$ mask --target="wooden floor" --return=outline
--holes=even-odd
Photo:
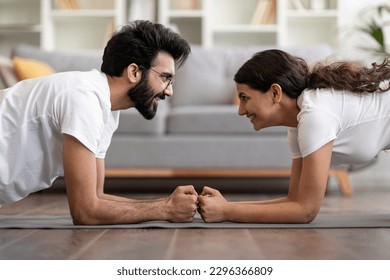
[[[185,260],[196,259],[202,260],[207,259],[260,259],[307,260],[314,259],[329,260],[360,259],[369,260],[390,259],[390,229],[382,228],[373,229],[361,228],[353,229],[167,229],[98,229],[52,230],[12,229],[0,230],[0,259],[16,260],[25,259],[55,259],[59,260],[70,259],[87,259],[91,260],[108,259],[136,259],[140,260],[161,259],[181,259]],[[321,211],[336,213],[369,213],[388,211],[390,216],[390,191],[370,188],[355,191],[352,197],[346,198],[337,192],[327,194]],[[57,214],[61,215],[69,213],[65,193],[44,193],[33,195],[19,202],[0,208],[0,214]],[[254,194],[250,196],[242,194],[225,194],[229,200],[262,199],[274,197],[275,195]],[[149,197],[152,195],[132,194],[133,197]]]

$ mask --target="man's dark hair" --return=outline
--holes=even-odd
[[[169,28],[159,24],[143,20],[137,20],[125,26],[119,31],[113,34],[105,47],[103,57],[103,62],[101,66],[101,71],[110,76],[121,76],[125,68],[133,62],[143,68],[149,69],[160,51],[166,52],[172,56],[179,68],[186,60],[191,50],[187,41]]]

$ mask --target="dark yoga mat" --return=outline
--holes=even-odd
[[[292,228],[296,229],[315,228],[390,228],[390,214],[385,214],[381,213],[379,214],[319,214],[314,221],[308,224],[270,224],[248,223],[233,223],[229,222],[215,223],[205,223],[199,216],[195,216],[193,223],[172,223],[164,221],[153,221],[134,224],[106,225],[81,226],[72,224],[71,216],[54,216],[42,215],[38,216],[28,215],[0,215],[0,228],[4,229],[8,228],[31,229],[89,229],[93,228],[104,229],[112,229],[116,228],[121,229],[159,228],[167,228],[171,229],[182,228],[238,228],[242,229],[267,228]]]

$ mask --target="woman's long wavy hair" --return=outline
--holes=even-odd
[[[289,54],[280,50],[273,49],[256,53],[254,56],[242,65],[234,77],[234,82],[245,84],[264,93],[268,91],[273,82],[279,84],[284,92],[291,98],[296,98],[301,94],[304,89],[331,88],[338,90],[344,90],[357,93],[364,93],[383,92],[390,89],[390,83],[384,88],[380,87],[382,82],[390,79],[390,64],[387,57],[381,64],[373,63],[369,68],[355,62],[344,61],[334,62],[329,64],[321,63],[317,63],[310,70],[308,65],[304,59]]]

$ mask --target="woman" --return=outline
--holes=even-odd
[[[227,202],[217,190],[205,187],[199,199],[199,211],[206,222],[218,222],[222,221],[268,223],[309,223],[315,218],[319,210],[325,194],[330,166],[340,164],[359,164],[372,160],[379,152],[390,148],[390,93],[388,80],[390,79],[390,64],[386,58],[380,66],[374,62],[370,68],[351,62],[336,62],[329,65],[317,64],[310,70],[305,61],[279,50],[268,50],[256,54],[239,69],[234,78],[240,103],[239,114],[248,118],[256,130],[272,126],[288,126],[288,140],[292,154],[292,169],[288,195],[284,198],[266,201],[233,203]]]

